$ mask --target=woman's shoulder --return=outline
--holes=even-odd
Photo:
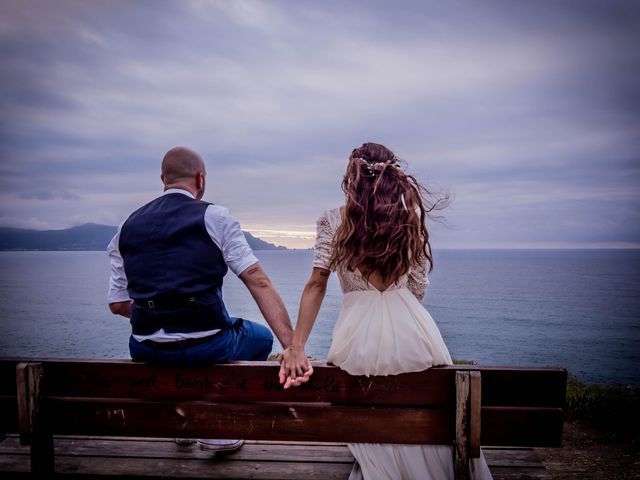
[[[338,207],[326,210],[320,215],[317,221],[318,225],[323,225],[328,226],[332,229],[337,228],[341,221],[341,213],[342,207]]]

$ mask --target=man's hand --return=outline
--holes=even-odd
[[[280,384],[284,384],[282,388],[287,389],[292,386],[298,386],[308,381],[313,372],[313,368],[305,354],[303,347],[298,347],[290,346],[281,353],[279,357],[280,364],[279,379]]]
[[[113,314],[120,315],[127,318],[130,318],[131,312],[131,306],[132,300],[126,300],[128,301],[110,303],[109,306],[110,309]]]

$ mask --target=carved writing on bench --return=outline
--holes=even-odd
[[[153,388],[156,389],[160,386],[157,384],[155,375],[152,376],[141,378],[133,376],[128,376],[129,382],[129,388],[132,389],[138,388],[147,389]]]
[[[371,392],[373,384],[371,380],[363,381],[359,379],[356,386],[355,382],[350,383],[346,382],[341,382],[333,375],[329,375],[318,379],[314,379],[297,387],[301,391],[315,393],[326,393],[353,392],[360,391],[365,396]],[[266,378],[263,382],[263,387],[265,391],[283,390],[282,386],[276,378]],[[387,390],[387,388],[381,388],[379,384],[377,387],[378,392],[382,390]]]
[[[177,373],[175,376],[175,385],[177,390],[184,389],[195,389],[202,390],[211,391],[215,389],[213,380],[207,375],[205,375],[199,378],[190,377],[186,377],[181,374]]]
[[[240,378],[234,381],[219,381],[205,373],[178,372],[174,374],[171,379],[163,376],[150,375],[146,376],[132,375],[127,376],[128,389],[133,390],[150,390],[159,389],[170,380],[176,390],[188,391],[219,392],[230,391],[241,392],[246,395],[251,388],[261,387],[264,392],[282,391],[283,388],[276,377],[266,377],[257,385],[254,378]],[[394,390],[394,384],[375,384],[371,379],[359,378],[355,381],[349,382],[340,381],[339,376],[327,375],[310,381],[298,387],[299,391],[313,393],[358,393],[364,397],[374,394],[379,395]],[[104,379],[94,378],[92,383],[103,386],[107,383]]]

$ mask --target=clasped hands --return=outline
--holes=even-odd
[[[308,381],[313,372],[313,368],[310,363],[304,351],[304,347],[298,346],[298,347],[291,345],[282,352],[279,356],[280,365],[279,376],[279,383],[283,384],[283,388],[287,389],[292,386],[298,386]]]

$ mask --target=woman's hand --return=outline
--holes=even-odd
[[[283,351],[279,357],[280,365],[279,378],[280,384],[284,384],[284,389],[287,389],[291,386],[298,386],[308,381],[313,372],[313,369],[306,355],[302,346],[297,347],[292,345]]]

